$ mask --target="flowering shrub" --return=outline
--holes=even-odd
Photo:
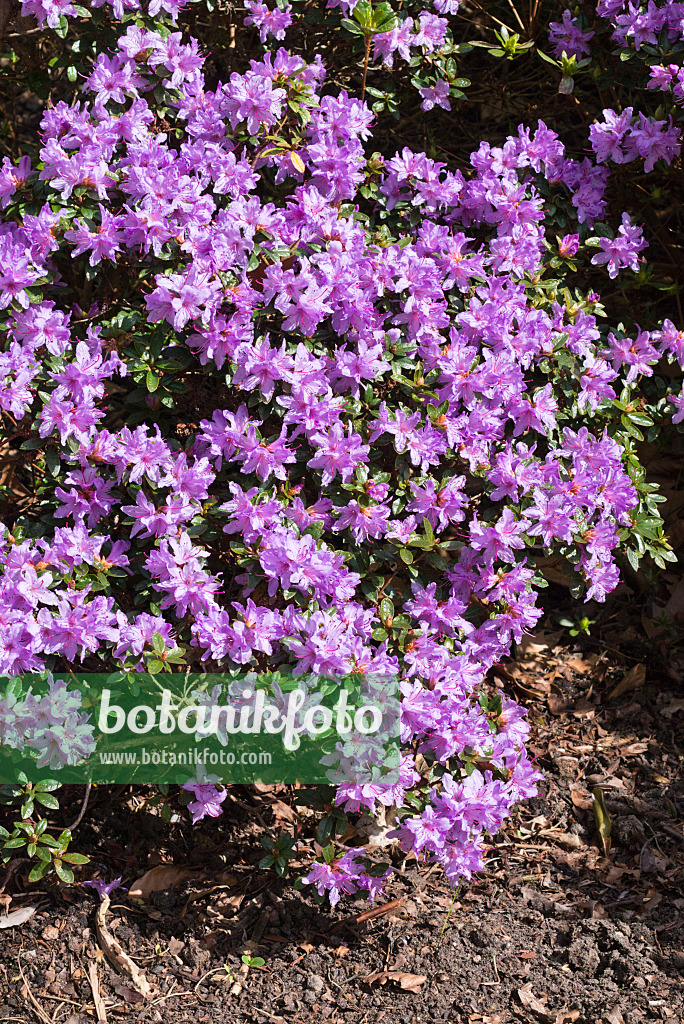
[[[344,833],[347,813],[399,807],[397,836],[404,850],[439,860],[452,883],[483,867],[484,842],[541,777],[525,752],[525,711],[504,695],[485,696],[485,674],[538,622],[545,555],[561,555],[580,595],[602,602],[619,580],[618,556],[636,568],[646,552],[661,566],[673,558],[635,444],[672,415],[684,419],[684,401],[654,369],[661,359],[681,363],[684,342],[671,320],[647,330],[606,318],[599,283],[644,274],[649,231],[611,195],[613,164],[638,163],[639,174],[668,167],[679,155],[679,65],[654,65],[659,52],[683,53],[681,3],[641,11],[604,1],[590,20],[561,9],[539,47],[562,74],[561,94],[568,95],[595,45],[611,32],[642,101],[667,92],[671,111],[604,110],[577,153],[544,121],[522,125],[496,146],[484,140],[458,169],[414,149],[374,150],[375,119],[388,104],[366,102],[369,61],[408,60],[424,111],[440,112],[461,96],[453,58],[460,3],[434,0],[436,14],[415,4],[328,3],[343,29],[360,40],[363,77],[359,96],[327,84],[326,64],[277,45],[297,24],[297,6],[246,3],[245,30],[277,43],[216,83],[206,78],[204,46],[177,26],[178,0],[123,0],[84,8],[58,0],[24,0],[23,10],[66,40],[54,63],[79,92],[44,107],[34,159],[5,160],[0,176],[0,304],[4,337],[0,397],[7,453],[30,500],[9,509],[1,543],[0,671],[6,675],[73,668],[126,673],[147,669],[292,665],[296,673],[392,673],[402,679],[402,781],[388,790],[372,779],[337,789],[325,838]],[[345,892],[375,896],[388,872],[350,849],[338,858],[332,844],[305,880],[334,903]],[[533,43],[501,27],[498,40],[458,43],[463,55],[483,45],[496,60],[530,59]],[[217,781],[194,780],[186,785],[194,821],[222,813]],[[10,743],[12,694],[0,708],[0,742]]]

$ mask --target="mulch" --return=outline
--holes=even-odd
[[[399,869],[379,907],[345,897],[333,911],[319,906],[273,874],[258,870],[263,834],[290,830],[310,849],[315,821],[290,787],[231,788],[222,819],[190,829],[181,809],[152,801],[141,788],[95,789],[72,846],[93,858],[80,877],[123,875],[128,886],[152,869],[153,889],[144,899],[113,892],[107,927],[153,988],[151,999],[139,995],[130,977],[105,959],[95,928],[96,897],[92,889],[45,880],[30,887],[22,862],[5,878],[4,909],[37,908],[24,923],[0,930],[0,1021],[82,1024],[89,1021],[212,1022],[298,1024],[320,1019],[336,1024],[507,1024],[513,1022],[604,1024],[684,1020],[683,966],[684,752],[681,742],[684,694],[672,666],[653,665],[645,638],[618,651],[609,641],[584,638],[568,646],[566,634],[548,628],[525,642],[497,680],[531,709],[532,749],[545,776],[538,796],[520,806],[507,826],[491,840],[486,870],[454,894],[438,871],[388,850]],[[63,818],[70,821],[83,795],[76,790],[64,799]],[[601,790],[607,814],[598,824],[595,790]]]

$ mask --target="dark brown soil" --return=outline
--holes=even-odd
[[[374,905],[346,899],[333,912],[317,906],[286,883],[254,867],[264,852],[258,839],[268,830],[294,830],[304,846],[312,829],[292,790],[232,790],[223,819],[190,829],[176,813],[168,823],[141,791],[95,790],[73,845],[93,858],[80,877],[123,875],[128,886],[151,867],[163,863],[195,868],[196,875],[142,901],[114,892],[108,926],[156,990],[148,1003],[133,990],[130,977],[110,967],[98,946],[94,918],[97,898],[92,889],[43,881],[38,889],[27,885],[21,863],[4,882],[11,910],[30,904],[39,908],[23,925],[0,931],[0,1021],[71,1024],[97,1020],[88,967],[97,965],[97,985],[108,1021],[268,1023],[326,1021],[336,1024],[428,1024],[503,1024],[510,1021],[597,1024],[684,1020],[683,870],[684,852],[681,726],[684,708],[680,686],[656,677],[637,660],[555,646],[559,637],[540,635],[506,668],[504,685],[529,705],[534,725],[533,747],[547,778],[538,797],[522,806],[509,826],[492,841],[487,871],[454,895],[438,872],[412,862],[402,865],[375,917],[363,914]],[[606,856],[596,832],[592,790],[603,789],[612,824],[612,845]],[[62,820],[74,817],[82,794],[75,792]],[[244,965],[242,955],[263,958],[263,966]]]

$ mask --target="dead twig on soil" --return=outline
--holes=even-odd
[[[23,970],[21,963],[21,952],[17,957],[17,964],[24,988],[29,999],[33,1007],[35,1013],[43,1024],[53,1024],[51,1017],[47,1015],[33,995],[29,986],[28,980]]]
[[[96,962],[90,962],[88,966],[88,977],[92,993],[98,1020],[98,1024],[107,1024],[107,1015],[104,1001],[101,995],[100,991],[97,967]]]
[[[120,944],[106,927],[106,917],[110,904],[110,898],[105,894],[96,914],[96,925],[98,941],[106,957],[119,972],[128,977],[134,990],[148,1000],[152,997],[152,990],[144,974],[133,961],[124,951]]]

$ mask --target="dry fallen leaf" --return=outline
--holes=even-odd
[[[548,837],[551,841],[565,849],[570,850],[578,850],[582,848],[584,844],[579,836],[573,833],[559,833],[549,832]],[[543,834],[547,837],[546,833]]]
[[[130,1003],[135,1004],[144,1002],[144,998],[142,994],[124,985],[115,985],[114,988],[115,993],[123,999],[125,1003]]]
[[[545,695],[549,693],[551,684],[549,680],[544,679],[535,676],[534,680],[525,679],[525,683],[518,679],[515,679],[512,684],[516,694],[526,700],[531,700],[538,701],[543,699]]]
[[[577,657],[568,659],[565,663],[575,672],[579,674],[587,674],[591,672],[594,666],[587,660]]]
[[[581,810],[591,810],[593,802],[591,797],[586,790],[575,788],[571,788],[570,793],[571,799],[574,806]]]
[[[663,610],[666,617],[671,620],[680,620],[684,615],[684,578],[675,585],[672,591],[669,599]]]
[[[676,699],[671,701],[661,709],[661,713],[666,717],[671,717],[679,711],[684,711],[684,699]]]
[[[0,929],[6,929],[20,925],[32,917],[36,910],[35,906],[27,906],[18,909],[5,916],[0,916]]]
[[[568,703],[564,697],[554,694],[550,694],[547,700],[548,711],[555,716],[559,716],[565,712],[568,707]]]
[[[646,677],[646,667],[642,662],[632,667],[618,683],[608,694],[607,699],[611,700],[627,692],[638,689],[644,686]]]
[[[527,984],[518,990],[518,996],[522,1005],[533,1013],[546,1024],[573,1024],[580,1016],[579,1010],[563,1010],[557,1011],[551,1010],[533,993],[531,983]]]
[[[626,746],[620,748],[622,754],[628,756],[633,756],[647,752],[649,748],[647,742],[641,741],[631,743]]]
[[[297,813],[292,807],[279,799],[276,799],[269,805],[277,821],[288,821],[293,822],[297,820]]]
[[[649,913],[657,907],[661,903],[663,898],[662,893],[649,889],[637,911],[640,915]]]
[[[418,993],[427,980],[427,977],[423,975],[417,975],[400,971],[382,971],[375,972],[363,978],[363,981],[369,985],[377,982],[382,985],[389,981],[396,983],[403,990]]]
[[[360,924],[384,915],[401,906],[405,902],[405,897],[400,897],[366,911],[364,911],[352,918],[357,924]]]
[[[146,899],[152,892],[163,891],[191,877],[197,877],[197,872],[190,869],[164,864],[153,868],[148,871],[132,885],[129,891],[129,896]]]
[[[554,1016],[540,999],[534,995],[531,983],[528,983],[516,991],[522,1005],[536,1014],[546,1021],[551,1021]]]
[[[587,699],[582,697],[571,706],[570,710],[574,717],[581,718],[592,718],[596,713],[596,707],[592,702]]]

